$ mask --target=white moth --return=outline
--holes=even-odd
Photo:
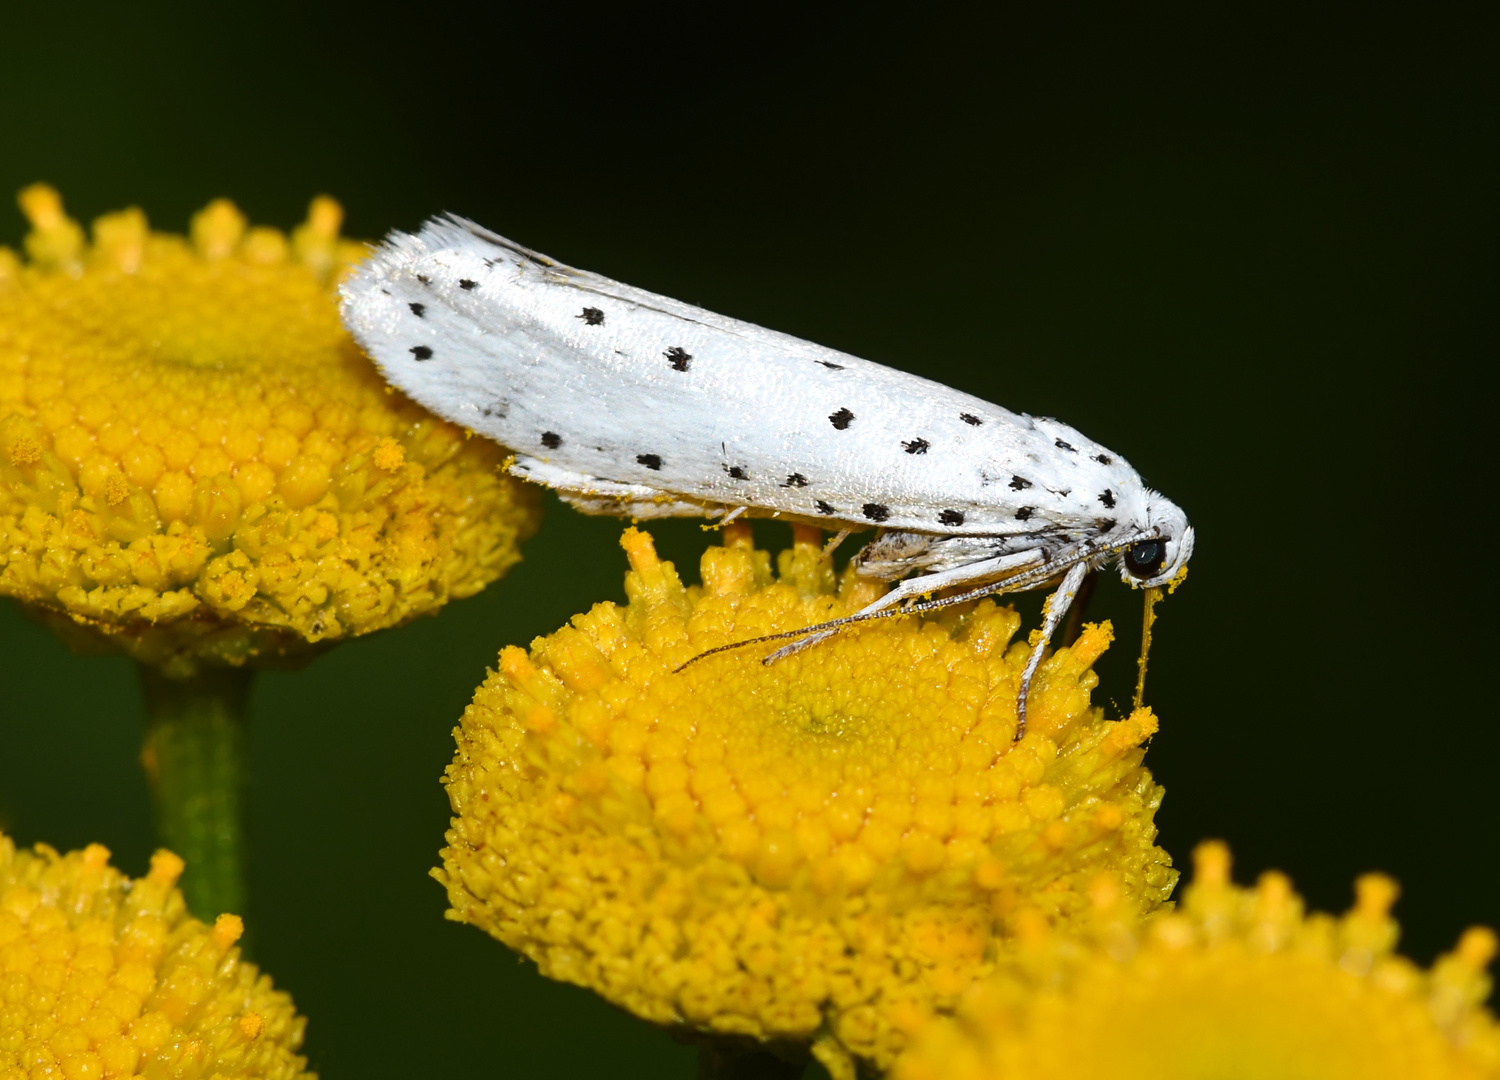
[[[1058,581],[1018,690],[1019,734],[1024,731],[1026,698],[1042,652],[1090,571],[1118,561],[1123,580],[1138,587],[1170,582],[1191,557],[1194,534],[1180,508],[1146,486],[1124,459],[1056,420],[1017,414],[937,383],[557,263],[456,216],[430,220],[415,236],[396,232],[342,287],[342,316],[349,330],[393,383],[433,411],[513,450],[512,474],[549,486],[581,511],[636,517],[762,515],[849,529],[879,526],[878,536],[855,557],[858,573],[887,580],[907,579],[854,617],[806,628],[767,662],[820,641],[852,621],[938,607],[986,595],[1033,589]],[[961,593],[923,602],[921,596],[956,587]]]

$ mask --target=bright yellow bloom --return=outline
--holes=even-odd
[[[98,844],[63,855],[44,845],[18,852],[10,838],[0,835],[0,1080],[108,1080],[115,1077],[311,1079],[299,1050],[306,1020],[296,1014],[290,997],[241,958],[235,944],[244,929],[238,916],[222,915],[212,928],[186,915],[181,893],[173,886],[184,865],[173,853],[158,851],[146,876],[133,881],[109,864],[109,851]]]
[[[338,239],[341,210],[330,198],[314,200],[308,222],[291,234],[254,227],[226,200],[196,214],[188,238],[149,232],[139,209],[107,215],[95,221],[91,246],[52,190],[38,184],[20,196],[31,225],[26,264],[0,248],[0,593],[15,596],[62,628],[79,627],[180,678],[202,661],[242,664],[394,625],[480,590],[518,559],[517,543],[535,527],[535,500],[517,483],[495,473],[502,454],[392,392],[340,327],[332,290],[335,277],[364,247]]]
[[[508,647],[464,716],[447,782],[456,817],[437,877],[447,886],[454,918],[474,923],[529,957],[550,977],[585,985],[650,1021],[708,1032],[810,1042],[824,1063],[847,1076],[851,1054],[884,1066],[927,1015],[950,1008],[973,979],[988,971],[1017,911],[1039,908],[1058,921],[1088,906],[1082,884],[1106,867],[1119,874],[1131,910],[1151,911],[1168,896],[1176,875],[1153,841],[1160,790],[1141,766],[1141,744],[1157,727],[1147,709],[1114,723],[1090,705],[1091,665],[1111,640],[1108,627],[1093,627],[1044,663],[1033,692],[1027,737],[1015,744],[1015,695],[1027,652],[1014,611],[986,602],[931,623],[904,617],[871,623],[767,668],[754,648],[720,654],[673,674],[673,669],[704,649],[853,612],[884,588],[848,574],[837,588],[816,529],[800,528],[773,581],[769,553],[753,550],[748,527],[732,525],[702,559],[703,586],[686,589],[643,532],[626,531],[628,607],[604,603],[526,651]]]
[[[1491,988],[1485,969],[1496,949],[1494,933],[1471,928],[1452,952],[1426,971],[1392,952],[1398,929],[1390,914],[1397,887],[1380,874],[1359,879],[1355,908],[1339,920],[1322,914],[1306,915],[1286,876],[1268,872],[1252,890],[1230,883],[1228,850],[1214,842],[1197,851],[1195,880],[1176,911],[1143,921],[1118,902],[1118,889],[1107,879],[1098,883],[1098,909],[1089,935],[1054,934],[1038,927],[1002,964],[1001,973],[970,990],[956,1020],[938,1020],[920,1035],[892,1073],[897,1080],[1199,1080],[1210,1076],[1252,1080],[1449,1080],[1500,1076],[1500,1029],[1481,1005]]]

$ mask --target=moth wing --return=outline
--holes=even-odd
[[[460,238],[452,226],[435,218],[416,234],[395,232],[340,285],[341,317],[356,341],[392,384],[437,414],[510,446],[504,422],[508,407],[509,370],[522,347],[524,327],[511,318],[476,321],[473,310],[461,310],[448,294],[463,291],[460,282],[469,281],[471,253],[456,245]],[[434,267],[452,269],[440,281]]]
[[[737,463],[755,455],[752,434],[787,422],[787,391],[815,389],[823,376],[858,366],[887,375],[898,374],[858,358],[556,262],[462,218],[433,219],[415,235],[396,233],[342,286],[344,321],[387,378],[428,408],[509,447],[580,474],[731,505],[765,506],[778,511],[815,512],[810,492],[805,507],[780,506],[777,489],[795,469],[763,474],[761,487],[732,482]]]
[[[1079,537],[1107,530],[1106,515],[1128,519],[1129,490],[1116,477],[1094,474],[1113,458],[1062,424],[1015,414],[937,383],[556,262],[462,218],[429,221],[416,235],[395,234],[342,288],[345,321],[388,378],[428,408],[539,462],[596,483],[643,487],[676,504],[738,507],[814,520],[920,531],[1026,538],[1053,533]],[[560,480],[548,482],[603,508],[600,498]]]

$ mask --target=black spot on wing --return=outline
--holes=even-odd
[[[416,277],[418,281],[424,285],[430,285],[430,279],[427,275],[418,274]]]
[[[602,325],[605,321],[605,316],[603,310],[593,307],[584,307],[581,313],[576,318],[582,319],[587,326],[595,326]]]
[[[458,283],[461,289],[468,291],[473,289],[477,286],[477,282],[471,279],[463,278],[465,279],[460,279]]]
[[[1013,475],[1008,486],[1013,490],[1018,491],[1027,489],[1033,486],[1032,482],[1017,475]]]
[[[927,440],[920,438],[909,441],[903,441],[901,445],[907,454],[925,454],[930,447],[930,443]]]
[[[1076,453],[1076,448],[1062,439],[1058,437],[1055,441],[1055,445],[1057,448]]]
[[[1093,460],[1100,464],[1108,466],[1112,464],[1112,458],[1106,454],[1101,453],[1094,456]]]
[[[662,460],[660,456],[655,454],[641,454],[636,457],[637,463],[655,471],[659,471],[662,466]]]
[[[965,520],[965,516],[963,512],[950,509],[944,509],[939,515],[938,519],[941,524],[948,526],[962,526]]]
[[[828,418],[836,430],[846,430],[855,418],[855,415],[848,408],[844,407],[829,415]]]
[[[967,424],[973,426],[980,426],[984,422],[978,417],[969,413],[960,413],[960,419]]]
[[[419,318],[423,317],[425,310],[425,304],[417,302],[412,302],[408,304],[412,313]]]
[[[730,477],[741,480],[748,479],[748,473],[745,467],[741,466],[730,466],[726,465],[724,468]]]
[[[421,345],[413,347],[409,350],[416,360],[421,361],[429,360],[433,354],[433,350],[428,346]]]
[[[554,432],[549,431],[542,433],[540,441],[547,449],[556,449],[560,447],[562,443],[562,439],[560,435]]]
[[[817,500],[815,503],[817,510],[824,515],[832,515],[837,512],[836,508],[829,503],[823,500]]]
[[[1034,514],[1036,507],[1030,506],[1023,506],[1016,511],[1015,518],[1018,520],[1029,520]]]
[[[833,370],[845,370],[845,366],[843,365],[824,360],[819,360],[818,363],[827,368]]]
[[[889,508],[883,504],[873,503],[865,503],[862,508],[864,516],[869,520],[877,522],[882,522],[888,519],[890,515]]]
[[[665,358],[669,360],[671,367],[675,370],[681,372],[688,371],[693,356],[680,346],[674,346],[667,349],[664,354]]]
[[[1100,502],[1107,508],[1113,509],[1116,501],[1113,492],[1106,490],[1098,496]]]
[[[807,485],[808,481],[806,477],[800,473],[793,473],[788,476],[782,486],[787,487],[803,487]]]

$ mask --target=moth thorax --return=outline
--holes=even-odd
[[[885,580],[893,580],[910,574],[914,569],[923,567],[931,557],[935,537],[922,533],[899,531],[887,531],[866,545],[854,558],[855,570],[862,576]]]

